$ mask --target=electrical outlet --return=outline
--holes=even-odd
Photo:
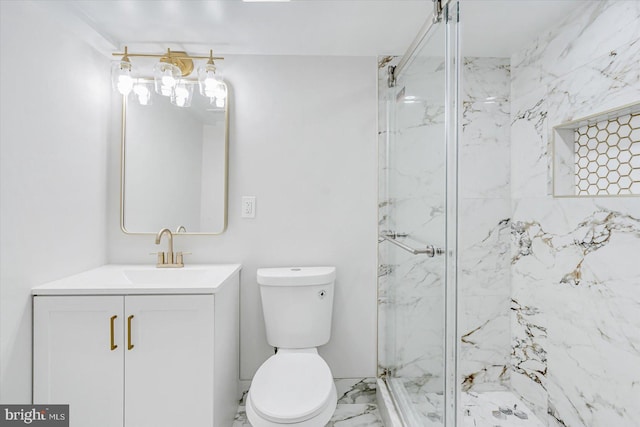
[[[256,196],[242,196],[241,215],[242,218],[255,218],[256,210]]]

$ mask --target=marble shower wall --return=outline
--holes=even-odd
[[[551,156],[550,133],[553,126],[640,100],[640,1],[604,1],[584,3],[562,24],[537,38],[530,46],[511,57],[511,150],[512,242],[511,261],[512,301],[511,310],[512,360],[511,386],[551,426],[632,427],[640,420],[640,262],[640,197],[574,198],[552,198],[551,193]]]
[[[462,71],[462,117],[459,150],[458,282],[459,296],[458,316],[461,339],[459,361],[459,373],[463,391],[484,391],[504,388],[509,382],[510,324],[509,314],[510,302],[510,265],[509,261],[510,237],[510,68],[508,58],[477,58],[465,57]]]

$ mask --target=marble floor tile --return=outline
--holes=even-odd
[[[332,418],[326,427],[384,427],[380,418],[376,404],[366,403],[364,404],[338,404],[335,412]],[[247,419],[244,406],[240,406],[237,413],[232,427],[252,427]]]
[[[509,390],[498,390],[500,391],[463,392],[461,398],[462,409],[459,418],[458,426],[463,427],[547,427],[544,423],[538,419],[528,406]],[[443,393],[425,392],[410,393],[410,398],[413,408],[405,408],[407,413],[411,413],[411,418],[419,419],[420,426],[431,427],[443,427],[444,398]]]
[[[508,391],[494,391],[490,392],[475,393],[471,392],[462,394],[463,413],[462,418],[462,427],[468,427],[496,426],[509,427],[546,427],[521,400],[512,393]]]

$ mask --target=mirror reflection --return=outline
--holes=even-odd
[[[158,96],[152,98],[151,105],[141,105],[133,96],[123,101],[121,224],[124,233],[156,233],[163,227],[189,234],[193,233],[220,234],[226,229],[227,217],[228,106],[228,101],[222,106],[210,103],[207,97],[194,96],[190,107],[182,108],[172,103],[170,97]],[[197,81],[187,83],[197,86]]]

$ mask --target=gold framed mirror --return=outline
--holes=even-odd
[[[128,98],[123,96],[122,107],[120,215],[122,231],[128,234],[155,234],[164,227],[180,234],[196,234],[215,235],[223,233],[227,229],[228,203],[229,109],[230,90],[227,86],[227,99],[222,107],[210,103],[208,98],[194,94],[191,107],[179,107],[171,103],[170,97],[154,96],[150,105],[140,105],[133,94]],[[194,81],[187,81],[196,92],[198,83]]]

